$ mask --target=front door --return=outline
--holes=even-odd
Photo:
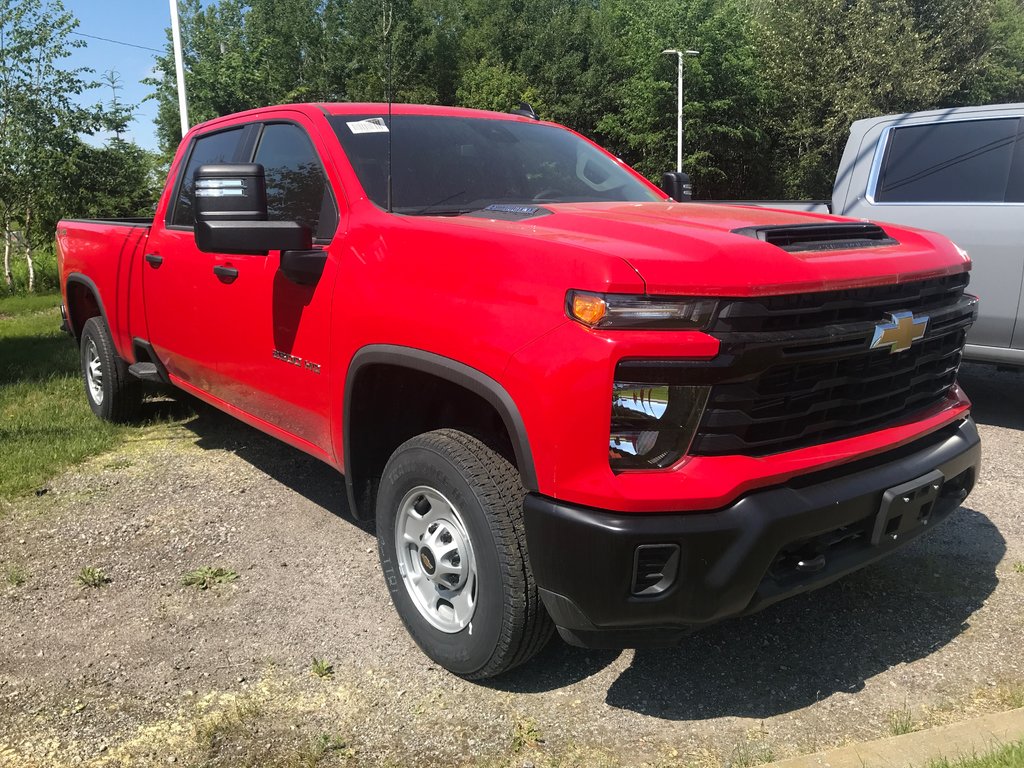
[[[318,151],[314,143],[315,131],[297,116],[294,121],[270,122],[259,127],[252,162],[263,165],[266,179],[269,220],[297,221],[312,228],[315,247],[326,249],[328,256],[322,274],[313,285],[293,283],[280,269],[281,253],[273,250],[266,256],[216,255],[213,266],[229,272],[213,289],[210,310],[216,321],[217,334],[213,339],[220,367],[215,395],[253,417],[288,433],[299,446],[330,455],[329,355],[331,336],[331,302],[337,267],[330,246],[339,222],[338,209]]]

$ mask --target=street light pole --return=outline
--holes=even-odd
[[[178,98],[182,137],[189,131],[189,125],[185,85],[182,48],[179,24],[177,0],[169,0],[172,34],[175,62]]]
[[[677,172],[682,172],[683,123],[683,60],[684,56],[694,57],[699,55],[699,51],[691,50],[666,49],[661,53],[666,54],[673,54],[677,56],[677,159],[676,168]]]

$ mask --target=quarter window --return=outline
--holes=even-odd
[[[193,203],[194,173],[199,166],[207,164],[229,163],[234,161],[244,129],[240,127],[202,136],[196,139],[178,186],[178,190],[171,224],[177,226],[193,227],[195,222]]]
[[[1020,119],[1013,118],[954,122],[895,128],[886,150],[875,196],[876,202],[1004,202],[1010,186],[1014,154],[1024,153],[1024,135],[1020,131]]]
[[[329,239],[337,228],[338,216],[325,174],[314,147],[305,132],[298,126],[288,123],[273,123],[265,126],[253,162],[263,165],[265,174],[269,221],[296,221],[310,227],[316,239]]]

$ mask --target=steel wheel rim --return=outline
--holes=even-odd
[[[471,541],[459,512],[443,494],[429,486],[417,486],[406,493],[399,505],[395,533],[395,540],[400,575],[409,595],[421,616],[433,627],[444,633],[455,634],[470,625],[475,612],[477,591],[477,569]]]
[[[104,398],[103,387],[103,370],[97,346],[94,340],[88,339],[86,349],[86,380],[90,395],[93,401],[98,405],[102,404]]]

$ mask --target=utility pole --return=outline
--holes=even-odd
[[[183,138],[189,129],[189,125],[184,74],[183,57],[179,23],[177,0],[169,0],[173,44],[175,61],[176,75],[181,131]]]
[[[676,172],[682,172],[683,124],[683,62],[684,56],[694,57],[699,55],[700,51],[690,50],[665,49],[662,54],[673,54],[677,56],[677,156]]]

